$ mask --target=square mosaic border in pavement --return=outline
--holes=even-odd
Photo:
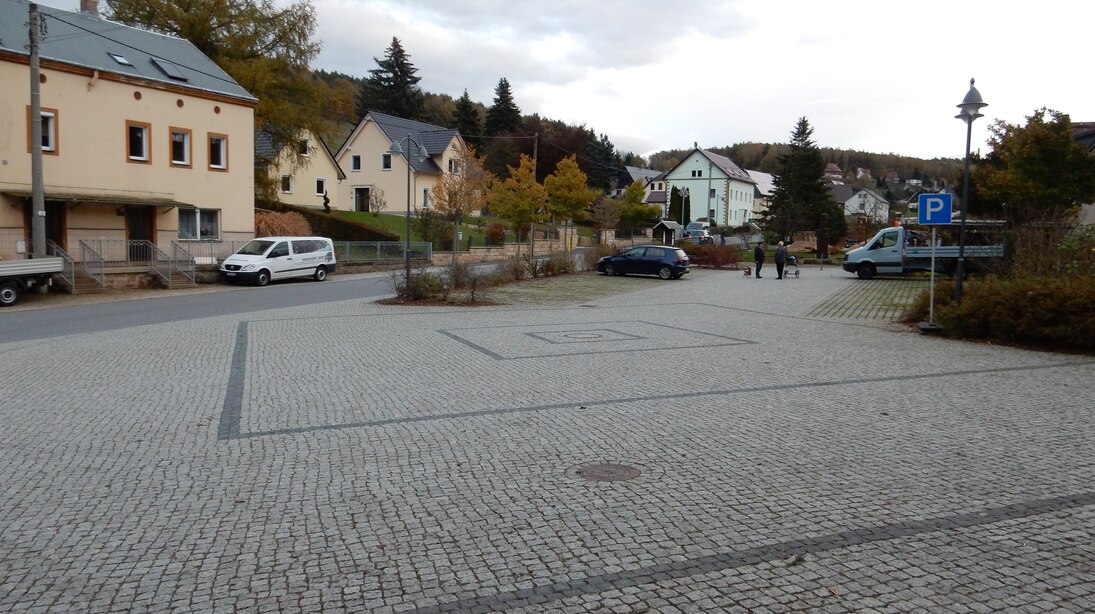
[[[618,320],[595,322],[477,327],[442,329],[436,331],[495,360],[508,360],[546,358],[628,352],[688,349],[698,347],[715,347],[751,344],[755,341],[641,320]]]

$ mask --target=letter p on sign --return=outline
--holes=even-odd
[[[923,225],[944,224],[950,224],[952,220],[952,195],[947,193],[942,193],[938,194],[921,194],[918,198],[918,222]]]

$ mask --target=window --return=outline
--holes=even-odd
[[[308,139],[300,139],[298,142],[298,153],[303,156],[310,156],[310,147]]]
[[[174,64],[164,59],[153,57],[151,61],[163,74],[171,79],[179,81],[188,81],[188,77]]]
[[[186,240],[219,240],[219,223],[220,211],[215,209],[181,209],[179,213],[179,239]]]
[[[353,155],[351,158],[351,171],[361,171],[362,166],[361,165],[361,155]]]
[[[149,137],[151,125],[143,122],[126,121],[127,141],[127,157],[130,162],[146,163],[151,163],[151,155]]]
[[[429,188],[423,189],[422,194],[422,204],[423,208],[430,208],[429,193]]]
[[[702,170],[695,170],[691,171],[691,176],[694,178],[702,177]]]
[[[124,56],[116,53],[108,52],[108,55],[116,62],[121,65],[133,67],[132,63]]]
[[[709,189],[709,198],[715,198],[716,196],[716,191],[713,187],[712,189]]]
[[[50,155],[57,155],[59,150],[58,141],[58,111],[55,109],[42,107],[40,115],[41,121],[41,145],[43,154]],[[32,145],[31,106],[27,105],[27,150],[29,153],[32,149]]]
[[[228,170],[228,139],[227,135],[210,133],[208,138],[209,146],[209,168],[216,170]]]
[[[382,162],[381,166],[382,170],[391,170],[392,166],[392,157],[390,153],[383,153],[382,156]]]
[[[191,167],[191,130],[187,129],[171,127],[170,130],[170,140],[171,164],[175,166],[187,167]]]
[[[327,190],[326,185],[326,178],[316,178],[316,195],[320,196],[325,195]]]
[[[289,194],[293,193],[293,180],[292,176],[288,175],[281,175],[280,180],[280,190],[282,193]]]

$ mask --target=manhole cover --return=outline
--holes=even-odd
[[[576,333],[569,333],[564,335],[564,337],[572,339],[585,340],[601,339],[603,335],[599,333],[589,332],[580,332]]]
[[[619,464],[595,464],[578,468],[575,472],[575,474],[586,479],[596,481],[622,481],[632,479],[640,475],[640,470],[636,467]]]

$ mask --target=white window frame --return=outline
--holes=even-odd
[[[429,188],[423,188],[423,196],[422,205],[424,209],[430,208],[429,194],[430,190]]]
[[[56,154],[58,149],[57,144],[57,114],[56,110],[47,110],[43,109],[40,115],[41,121],[42,149],[43,153],[50,154]]]
[[[214,133],[209,133],[207,137],[209,160],[209,168],[215,170],[228,170],[228,136],[224,134]],[[216,149],[219,153],[221,161],[218,165],[213,163],[214,139],[217,141]]]
[[[388,171],[392,170],[392,153],[383,153],[381,163],[381,170]]]
[[[150,136],[151,128],[149,123],[127,120],[126,125],[126,152],[128,161],[138,163],[151,163],[151,147]],[[137,152],[133,152],[134,138],[134,130],[139,131],[140,139],[141,151]]]
[[[302,156],[306,157],[310,157],[311,153],[310,139],[298,139],[298,153]]]
[[[327,189],[327,179],[320,177],[316,179],[315,187],[316,185],[316,196],[322,196],[326,193]]]
[[[221,209],[214,209],[185,208],[179,210],[179,214],[178,232],[179,240],[188,241],[211,241],[220,239],[221,217]],[[193,216],[194,227],[197,232],[197,236],[183,236],[184,223],[183,216]],[[206,229],[202,225],[203,213],[206,216],[211,215],[215,216],[215,232],[202,232]]]
[[[279,183],[279,189],[282,194],[293,194],[295,185],[294,176],[284,174],[280,176]]]
[[[170,147],[171,165],[179,167],[192,167],[192,131],[187,129],[172,127],[169,132],[170,136],[169,142]],[[184,157],[182,161],[175,158],[175,135],[183,135],[183,144]]]
[[[357,154],[351,156],[351,168],[352,172],[360,172],[362,169],[361,159],[361,155]]]

